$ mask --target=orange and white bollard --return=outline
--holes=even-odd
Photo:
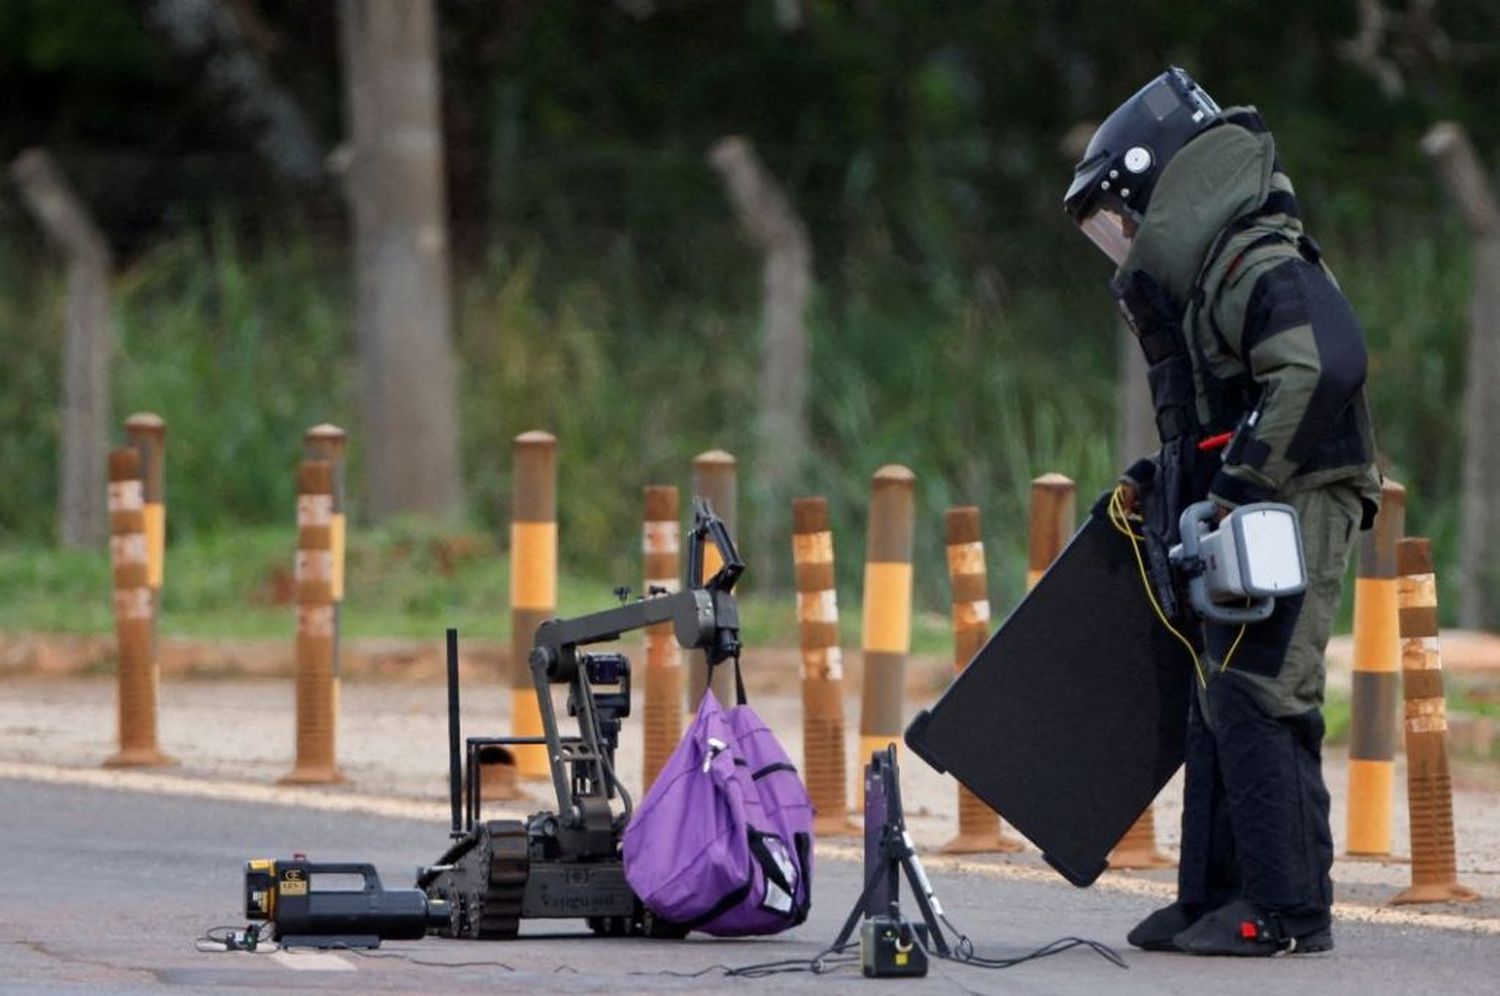
[[[709,499],[713,510],[733,538],[737,540],[737,460],[731,453],[717,449],[704,452],[694,458],[692,470],[692,495]],[[685,708],[689,717],[695,715],[704,690],[709,684],[708,664],[705,655],[694,654],[690,664],[685,693]],[[718,666],[712,678],[712,686],[716,699],[723,705],[733,704],[734,688],[732,669],[727,666]],[[700,584],[712,577],[723,565],[718,550],[711,542],[705,545],[701,577],[693,580]]]
[[[793,555],[801,654],[801,681],[803,716],[803,777],[816,813],[813,830],[819,836],[852,833],[857,829],[847,813],[846,730],[843,703],[843,677],[833,540],[825,498],[809,497],[792,501]]]
[[[955,673],[961,673],[983,647],[989,636],[990,604],[979,508],[971,506],[948,509],[945,515],[945,534],[952,602]],[[956,854],[1020,851],[1024,844],[1003,834],[999,815],[964,786],[958,785],[958,834],[941,848],[943,852]]]
[[[680,653],[671,622],[647,627],[645,635],[646,666],[643,725],[644,729],[643,788],[649,790],[659,772],[683,736],[683,671]],[[643,549],[645,598],[680,591],[680,530],[678,489],[673,486],[647,486],[644,490]]]
[[[1447,753],[1447,726],[1439,637],[1436,578],[1428,539],[1402,539],[1397,546],[1398,591],[1411,847],[1411,886],[1392,899],[1393,905],[1476,900],[1479,893],[1457,882],[1455,837],[1452,806],[1452,782]]]
[[[528,662],[537,628],[556,614],[558,538],[556,513],[557,465],[557,437],[544,431],[528,431],[515,437],[512,500],[511,548],[511,649],[512,731],[515,736],[542,736],[541,710]],[[550,774],[545,746],[523,745],[512,748],[516,771],[522,778],[541,779]],[[484,786],[487,798],[502,798],[490,788],[500,789],[499,780]]]
[[[154,413],[143,412],[130,415],[124,423],[128,443],[140,455],[140,474],[143,490],[143,519],[148,555],[148,584],[152,592],[155,606],[154,621],[159,624],[160,610],[160,597],[164,576],[166,524],[165,485],[165,421]]]
[[[333,596],[334,558],[332,545],[333,473],[331,464],[324,460],[303,460],[298,467],[297,523],[298,535],[295,563],[296,609],[296,758],[293,770],[281,779],[281,784],[327,784],[345,781],[338,769],[336,743],[340,691],[335,667],[336,621]]]
[[[860,771],[873,753],[902,740],[906,656],[910,650],[915,475],[903,465],[885,465],[873,474],[866,554],[862,627],[863,677],[860,731]],[[859,779],[859,807],[863,808],[863,779]]]
[[[1404,530],[1405,488],[1388,479],[1382,484],[1381,507],[1373,528],[1361,535],[1355,591],[1349,758],[1348,771],[1347,852],[1351,857],[1385,859],[1391,855],[1399,667],[1401,658],[1396,559],[1398,543]]]
[[[108,503],[111,525],[110,545],[117,644],[117,704],[119,751],[104,762],[106,767],[163,766],[174,762],[158,748],[158,717],[159,675],[154,637],[155,602],[150,585],[150,553],[145,521],[140,455],[134,448],[123,448],[110,453]]]

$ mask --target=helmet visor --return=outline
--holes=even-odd
[[[1135,227],[1113,206],[1102,206],[1081,221],[1078,225],[1085,235],[1118,266],[1122,265],[1131,248]]]

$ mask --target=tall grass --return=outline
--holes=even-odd
[[[1027,482],[1047,470],[1073,475],[1085,506],[1119,469],[1112,445],[1115,320],[1098,267],[1080,276],[1053,262],[1038,266],[1017,245],[1013,273],[915,275],[896,250],[873,239],[836,272],[823,273],[812,313],[811,441],[799,490],[829,497],[843,583],[851,594],[860,577],[869,476],[883,463],[904,462],[917,474],[916,558],[920,606],[940,613],[947,593],[940,512],[953,503],[982,507],[998,609],[1014,603],[1022,590]],[[559,434],[561,450],[560,516],[565,560],[572,571],[606,584],[637,582],[640,488],[648,483],[688,484],[691,455],[717,445],[741,455],[741,536],[788,535],[788,509],[769,505],[756,483],[753,427],[758,360],[758,262],[724,224],[697,234],[682,251],[702,255],[701,272],[654,269],[650,248],[623,238],[586,257],[543,244],[500,249],[455,279],[465,461],[472,522],[487,536],[504,536],[511,437],[539,425]],[[173,537],[202,536],[202,550],[243,526],[289,522],[301,431],[321,420],[349,425],[356,514],[362,439],[353,421],[355,372],[347,259],[293,227],[248,247],[223,223],[166,241],[123,272],[114,285],[121,342],[114,373],[116,414],[153,409],[169,421],[168,493]],[[1410,531],[1431,534],[1445,557],[1456,539],[1463,317],[1468,283],[1462,234],[1444,224],[1398,231],[1335,232],[1328,253],[1367,327],[1373,361],[1370,393],[1386,467],[1411,488]],[[21,261],[13,243],[0,249],[0,345],[13,360],[0,374],[0,458],[8,483],[0,492],[0,536],[9,546],[46,544],[53,516],[60,284],[38,263]],[[248,556],[226,539],[218,556]]]

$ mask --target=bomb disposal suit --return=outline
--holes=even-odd
[[[1366,353],[1360,325],[1298,217],[1297,203],[1270,134],[1254,108],[1221,109],[1185,72],[1172,68],[1120,106],[1094,134],[1065,199],[1065,208],[1083,231],[1119,266],[1110,286],[1146,356],[1161,449],[1123,474],[1125,505],[1137,494],[1147,536],[1163,547],[1175,542],[1178,516],[1189,503],[1208,497],[1224,510],[1259,501],[1287,502],[1299,512],[1308,583],[1305,593],[1280,599],[1268,620],[1240,628],[1178,619],[1178,627],[1199,645],[1201,659],[1189,718],[1178,902],[1149,916],[1129,934],[1137,946],[1206,954],[1268,954],[1331,948],[1329,798],[1321,773],[1324,652],[1356,529],[1371,526],[1380,490],[1364,391]],[[1231,442],[1219,450],[1200,445],[1232,431]]]

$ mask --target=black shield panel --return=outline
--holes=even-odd
[[[1193,663],[1187,651],[1159,621],[1148,598],[1131,542],[1102,516],[1090,517],[1051,567],[934,706],[915,717],[904,737],[911,749],[934,768],[951,773],[1043,851],[1043,857],[1073,885],[1088,886],[1106,869],[1108,854],[1182,763]]]

